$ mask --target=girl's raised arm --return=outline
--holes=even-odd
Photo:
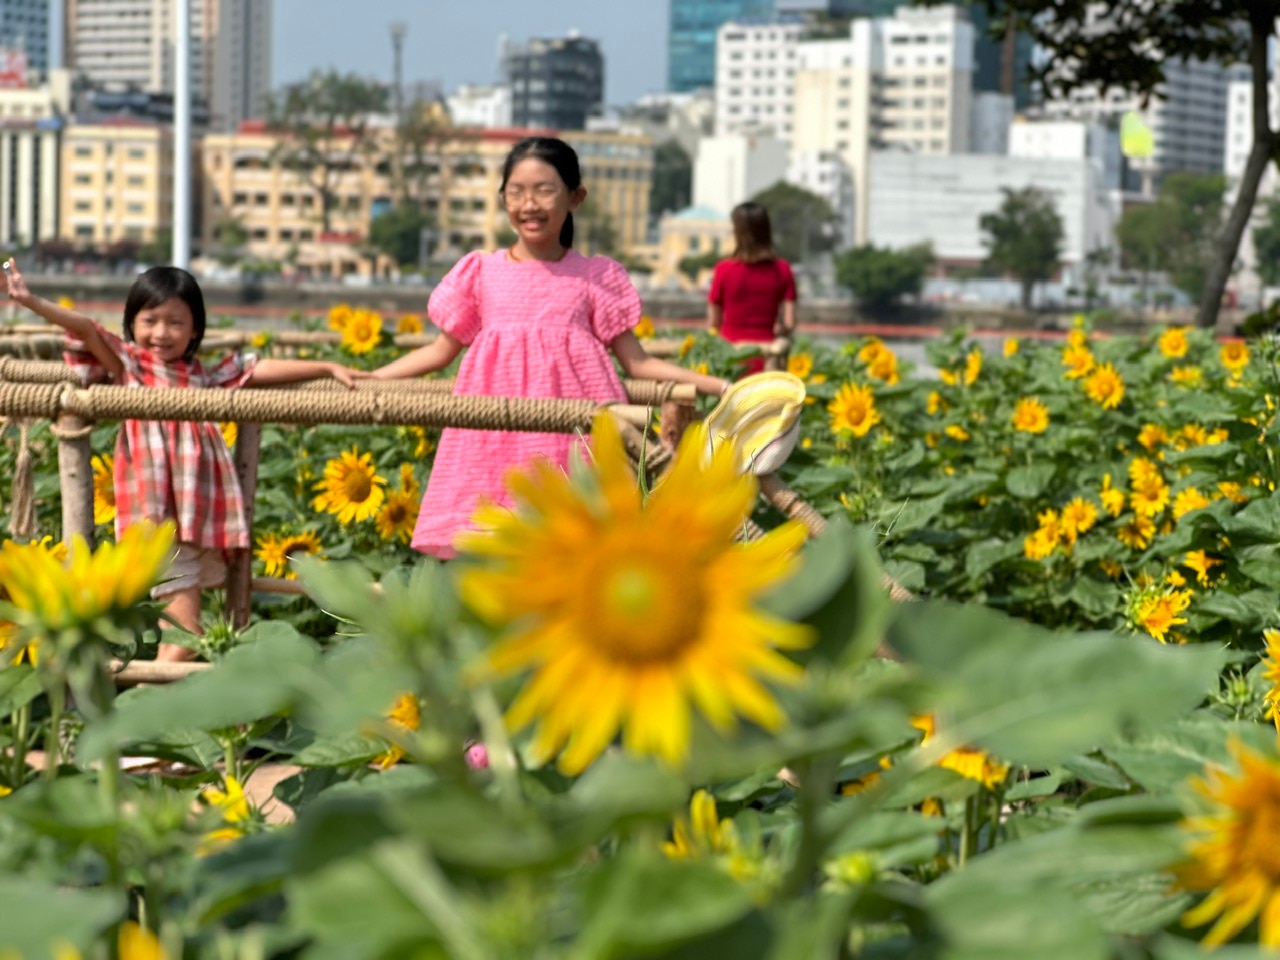
[[[728,386],[728,382],[722,379],[698,373],[649,355],[633,332],[628,331],[611,340],[610,347],[628,376],[634,378],[692,383],[699,392],[719,397]]]
[[[4,290],[10,299],[30,310],[49,322],[59,326],[84,343],[85,347],[101,364],[113,381],[118,381],[123,371],[123,365],[119,357],[99,332],[91,318],[31,294],[14,260],[10,259],[3,264]]]

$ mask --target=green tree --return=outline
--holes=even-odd
[[[986,235],[984,242],[988,250],[987,261],[994,267],[1017,278],[1021,285],[1021,302],[1024,310],[1031,310],[1033,292],[1036,284],[1051,278],[1059,263],[1064,230],[1052,196],[1040,188],[1029,187],[1020,189],[1003,188],[1004,199],[999,209],[981,216],[979,225]]]
[[[244,249],[250,238],[247,230],[240,219],[232,216],[225,216],[214,226],[214,237],[215,249],[213,253],[221,264],[229,266],[239,260],[244,255]]]
[[[722,254],[717,249],[701,254],[688,256],[681,259],[678,265],[679,271],[692,281],[696,281],[703,270],[714,268],[723,258]]]
[[[330,70],[313,72],[307,80],[287,86],[267,98],[267,117],[270,128],[284,137],[273,154],[273,160],[305,177],[319,194],[321,225],[324,232],[330,231],[337,182],[343,173],[354,168],[358,158],[372,153],[374,135],[369,126],[370,114],[385,107],[385,93],[378,84],[355,75]]]
[[[422,230],[428,225],[428,218],[417,206],[406,202],[399,205],[374,219],[370,227],[368,240],[371,247],[395,260],[398,265],[417,264],[419,257]]]
[[[1166,271],[1172,284],[1197,300],[1202,297],[1206,280],[1205,263],[1211,259],[1214,246],[1221,230],[1225,181],[1222,176],[1180,173],[1165,177],[1155,202],[1131,207],[1124,212],[1117,227],[1117,238],[1129,267],[1143,272],[1144,297],[1151,271]]]
[[[765,207],[770,216],[775,249],[780,258],[802,263],[812,255],[827,252],[834,248],[838,237],[837,218],[826,199],[791,183],[780,181],[754,197],[753,201]]]
[[[999,39],[1015,28],[1030,34],[1038,50],[1030,69],[1033,79],[1050,98],[1061,98],[1080,88],[1124,91],[1145,98],[1163,93],[1166,63],[1190,60],[1249,64],[1252,91],[1252,141],[1248,160],[1236,188],[1236,198],[1204,263],[1197,321],[1200,326],[1215,327],[1223,295],[1267,165],[1280,158],[1280,133],[1271,124],[1269,47],[1280,12],[1280,0],[1191,0],[1105,4],[1105,23],[1097,22],[1100,5],[1080,0],[1046,4],[1041,0],[968,0],[968,6],[981,5],[989,11],[991,34]],[[939,3],[945,0],[917,0],[924,3]]]
[[[1140,272],[1143,303],[1147,302],[1151,272],[1168,270],[1172,262],[1172,239],[1176,234],[1176,218],[1170,204],[1158,202],[1131,206],[1123,212],[1116,228],[1116,235],[1125,267]]]
[[[1280,286],[1280,197],[1273,195],[1266,203],[1263,222],[1254,229],[1253,238],[1257,264],[1257,271],[1265,286]]]
[[[881,309],[891,306],[904,296],[917,294],[921,291],[927,271],[934,261],[932,246],[926,243],[899,250],[867,245],[849,249],[837,255],[835,259],[835,273],[837,282],[852,292],[862,306],[872,309]]]
[[[654,164],[650,204],[650,213],[656,215],[685,208],[689,205],[692,192],[693,163],[691,158],[678,141],[670,140],[656,146],[654,153]]]

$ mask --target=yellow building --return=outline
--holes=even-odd
[[[333,172],[330,187],[332,195],[328,232],[323,231],[318,171],[289,170],[280,160],[283,145],[278,135],[259,124],[244,124],[236,134],[208,134],[202,142],[200,159],[202,244],[205,251],[214,251],[219,224],[235,220],[247,234],[246,253],[255,258],[291,262],[305,272],[321,276],[384,273],[392,266],[368,247],[366,237],[372,218],[395,203],[392,130],[381,131],[375,138],[375,149]],[[409,193],[419,198],[433,226],[424,240],[442,255],[459,255],[473,249],[495,250],[509,225],[498,197],[503,159],[527,130],[456,130],[418,166],[405,157]],[[608,216],[618,250],[624,251],[645,241],[652,170],[652,145],[649,138],[583,131],[563,135],[579,151],[592,207]],[[334,152],[345,158],[348,144],[338,143]]]
[[[124,240],[146,242],[155,240],[159,230],[168,229],[172,221],[172,132],[169,127],[124,119],[115,119],[89,125],[69,125],[63,132],[61,155],[59,236],[84,245],[102,245]]]
[[[716,254],[725,259],[732,254],[735,242],[732,223],[726,215],[707,207],[689,207],[678,212],[665,215],[660,222],[658,244],[637,251],[653,270],[648,281],[651,288],[676,287],[690,291],[705,288],[709,281],[711,268],[704,268],[695,279],[689,277],[679,269],[683,260]]]

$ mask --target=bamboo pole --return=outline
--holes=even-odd
[[[58,455],[62,508],[63,541],[68,545],[77,534],[92,548],[95,539],[94,502],[90,439],[93,423],[71,413],[62,413],[56,419],[53,430],[58,440]]]
[[[243,497],[246,530],[253,531],[260,452],[261,425],[256,423],[237,424],[237,439],[235,453],[235,465]],[[234,552],[229,566],[226,587],[227,608],[234,626],[242,630],[249,622],[251,608],[252,546]]]

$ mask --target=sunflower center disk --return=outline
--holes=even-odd
[[[697,590],[697,574],[680,563],[658,563],[655,557],[624,561],[603,578],[590,606],[597,642],[620,661],[644,662],[667,659],[692,643],[698,633],[700,601],[691,591]]]
[[[346,497],[353,502],[362,502],[368,498],[372,490],[371,476],[365,470],[352,470],[347,473],[343,481],[343,487]]]
[[[1246,838],[1239,848],[1244,863],[1240,866],[1260,872],[1272,883],[1280,882],[1280,846],[1276,841],[1280,834],[1280,807],[1275,796],[1270,796],[1267,802],[1260,803],[1244,820],[1243,828]]]

